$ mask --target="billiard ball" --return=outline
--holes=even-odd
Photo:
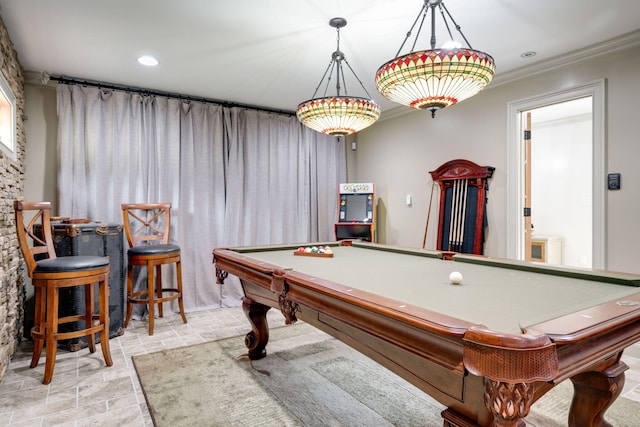
[[[458,284],[462,283],[463,277],[461,273],[456,271],[454,271],[449,275],[449,279],[452,284]]]

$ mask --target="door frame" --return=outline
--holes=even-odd
[[[508,103],[507,138],[507,248],[507,257],[515,259],[524,259],[524,219],[523,215],[524,205],[523,197],[524,181],[524,161],[522,113],[532,109],[588,96],[592,97],[593,170],[592,187],[593,194],[592,205],[592,269],[607,269],[606,251],[606,196],[604,180],[606,169],[606,131],[605,127],[606,109],[606,79],[601,79],[560,91],[535,96]]]

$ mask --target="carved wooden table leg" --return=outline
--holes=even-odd
[[[525,422],[523,420],[529,413],[534,394],[534,389],[531,384],[523,383],[510,383],[495,381],[485,378],[485,405],[494,413],[494,426],[517,427],[525,427]]]
[[[228,277],[228,272],[226,272],[217,267],[216,267],[215,271],[216,277],[216,283],[221,285],[224,284],[224,280]]]
[[[622,362],[618,362],[601,371],[595,372],[596,371],[581,373],[571,378],[574,386],[574,394],[569,415],[569,426],[592,427],[612,427],[609,423],[604,420],[604,413],[615,400],[621,392],[625,381],[625,377],[624,373],[629,367]]]
[[[242,297],[242,304],[243,310],[252,327],[252,331],[246,334],[245,339],[245,344],[249,350],[248,357],[252,360],[257,360],[266,357],[266,348],[269,338],[269,331],[266,314],[271,307],[256,302],[246,297]]]

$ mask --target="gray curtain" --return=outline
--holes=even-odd
[[[58,173],[59,215],[101,222],[121,222],[120,203],[166,201],[172,202],[172,240],[182,247],[184,298],[187,311],[239,304],[242,291],[236,279],[229,278],[223,287],[216,285],[211,253],[213,248],[247,245],[308,242],[322,240],[334,240],[333,227],[338,208],[338,184],[347,178],[344,142],[307,129],[292,116],[202,102],[70,84],[57,84],[59,169]]]

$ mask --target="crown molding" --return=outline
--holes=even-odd
[[[607,41],[565,54],[559,55],[550,59],[538,62],[529,66],[523,67],[501,74],[497,74],[487,89],[539,74],[582,61],[618,51],[640,46],[640,30],[638,30]]]

